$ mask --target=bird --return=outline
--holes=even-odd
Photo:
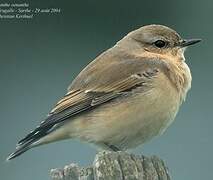
[[[184,39],[174,30],[164,25],[153,24],[143,26],[129,33],[120,40],[112,47],[99,55],[82,70],[72,82],[68,88],[67,92],[56,104],[44,120],[32,131],[17,143],[15,152],[9,155],[8,160],[15,158],[30,149],[38,146],[66,139],[78,139],[84,142],[90,143],[95,145],[101,149],[111,151],[125,151],[139,146],[164,133],[165,131],[174,120],[177,113],[181,105],[185,99],[188,91],[191,87],[191,75],[190,70],[185,61],[184,52],[187,47],[201,41],[201,39]]]

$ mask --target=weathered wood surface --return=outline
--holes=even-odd
[[[171,179],[169,175],[168,170],[163,161],[156,156],[148,157],[131,154],[124,152],[101,152],[96,155],[93,165],[91,167],[83,168],[79,167],[75,164],[71,164],[63,168],[65,169],[52,169],[50,173],[52,180],[169,180]]]

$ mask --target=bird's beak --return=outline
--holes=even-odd
[[[201,39],[185,39],[181,41],[179,45],[181,47],[186,47],[197,43],[201,41]]]

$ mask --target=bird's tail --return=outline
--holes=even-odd
[[[37,141],[49,133],[49,132],[47,131],[51,129],[53,125],[48,125],[50,126],[46,126],[43,128],[42,129],[39,125],[35,130],[32,131],[26,136],[18,142],[16,147],[16,151],[9,155],[7,159],[6,160],[8,161],[15,158],[16,157],[20,155],[33,147],[35,147],[39,145],[37,142]]]
[[[33,147],[33,145],[30,141],[30,143],[24,144],[23,146],[19,146],[17,147],[15,152],[11,153],[7,158],[6,161],[8,161],[20,155]]]

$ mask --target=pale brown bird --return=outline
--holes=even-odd
[[[187,46],[200,42],[200,39],[196,39],[184,40],[173,30],[165,26],[159,25],[148,25],[131,32],[109,49],[100,55],[82,70],[69,87],[68,92],[56,105],[45,120],[33,131],[32,131],[24,138],[18,142],[15,152],[8,157],[8,160],[12,159],[33,147],[69,138],[75,138],[98,145],[106,149],[115,151],[133,148],[150,140],[150,139],[163,133],[166,129],[173,121],[177,113],[179,108],[186,96],[187,92],[191,86],[191,77],[190,70],[185,62],[184,51]]]

